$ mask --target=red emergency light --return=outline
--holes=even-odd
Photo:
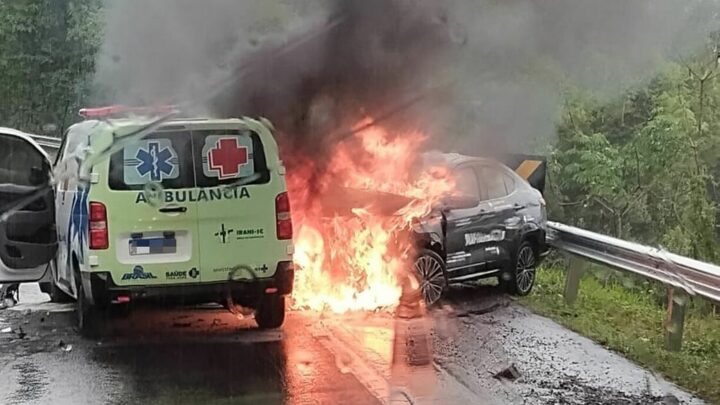
[[[149,107],[132,107],[121,105],[113,105],[109,106],[92,108],[84,108],[79,110],[79,115],[87,119],[93,119],[114,118],[127,116],[131,114],[140,115],[155,115],[166,114],[176,110],[176,107],[172,105]]]

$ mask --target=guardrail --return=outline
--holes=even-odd
[[[566,278],[565,299],[570,306],[574,303],[578,294],[580,279],[583,271],[584,263],[580,258],[645,277],[662,283],[671,287],[668,296],[668,319],[666,323],[666,344],[669,350],[679,350],[681,346],[685,307],[687,303],[687,295],[697,295],[720,303],[720,266],[707,263],[681,256],[662,250],[623,240],[555,222],[548,222],[548,241],[555,249],[572,255]]]
[[[61,143],[61,139],[53,137],[38,135],[30,135],[31,138],[37,142],[41,146],[53,150],[58,150]]]

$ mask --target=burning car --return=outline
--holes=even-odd
[[[529,293],[534,283],[536,265],[547,250],[545,242],[545,204],[541,193],[511,169],[493,160],[450,154],[420,152],[425,135],[418,133],[396,133],[376,124],[367,126],[335,146],[325,168],[288,171],[288,185],[297,224],[294,260],[297,266],[293,306],[299,308],[343,312],[357,310],[374,310],[395,306],[400,296],[402,278],[412,274],[428,305],[436,302],[449,284],[487,277],[498,277],[501,284],[514,294],[524,295]],[[537,178],[537,167],[519,167],[541,190],[544,174]]]
[[[546,206],[542,193],[517,173],[497,161],[454,154],[434,154],[431,159],[447,168],[455,179],[456,193],[440,200],[430,215],[416,222],[414,231],[418,249],[413,268],[419,274],[422,292],[427,304],[432,304],[438,300],[449,284],[491,277],[497,277],[501,286],[511,294],[526,295],[531,291],[535,281],[536,267],[548,251],[545,238]],[[535,185],[541,187],[542,182]]]
[[[454,189],[438,199],[426,215],[414,218],[409,228],[396,227],[387,241],[387,253],[393,257],[403,257],[402,262],[413,270],[426,304],[431,305],[437,301],[450,284],[497,276],[500,285],[508,292],[517,295],[527,295],[534,286],[536,267],[548,251],[545,241],[546,208],[542,194],[517,173],[497,161],[454,154],[431,153],[424,156],[423,169],[442,172],[440,179],[448,177],[454,180]],[[357,217],[357,222],[364,223],[370,218],[383,218],[385,223],[404,217],[404,212],[415,203],[412,198],[395,194],[348,188],[337,188],[328,192],[322,216],[329,226],[342,218],[345,224],[348,218]],[[335,260],[331,243],[325,246],[325,253],[331,258],[331,266],[341,266],[347,262]]]

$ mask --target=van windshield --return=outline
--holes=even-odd
[[[140,140],[113,154],[110,159],[109,178],[109,187],[114,190],[141,190],[149,183],[158,183],[165,189],[175,189],[201,187],[211,187],[230,184],[246,178],[252,179],[248,184],[260,184],[269,182],[269,174],[262,144],[258,135],[251,131],[223,130],[204,130],[200,131],[159,131]]]

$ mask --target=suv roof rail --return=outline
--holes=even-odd
[[[166,114],[176,110],[176,106],[172,105],[157,106],[151,107],[131,107],[123,105],[113,105],[109,106],[92,108],[83,108],[79,110],[79,115],[87,119],[97,119],[120,118],[126,117],[132,114],[137,115],[151,115]]]

